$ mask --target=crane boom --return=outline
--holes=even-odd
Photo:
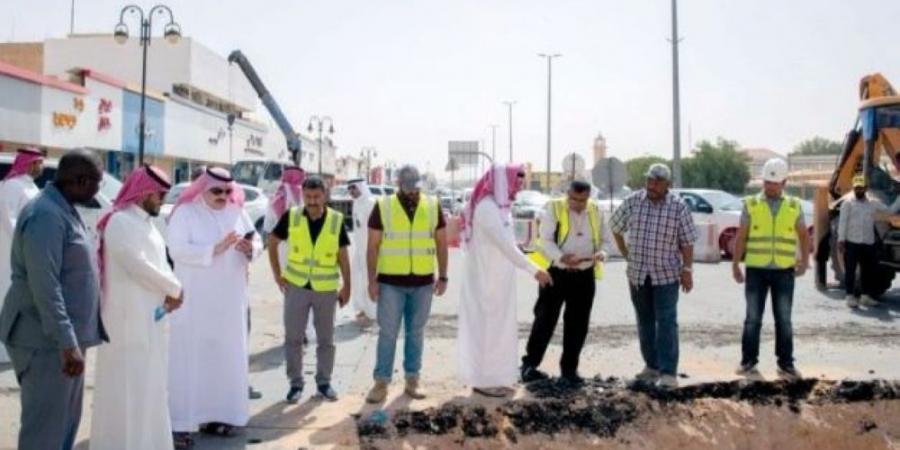
[[[301,165],[302,157],[301,139],[287,119],[280,107],[266,87],[249,61],[243,53],[239,50],[234,50],[228,57],[229,63],[237,63],[258,95],[260,99],[285,136],[288,150],[291,154],[292,161],[299,166]]]

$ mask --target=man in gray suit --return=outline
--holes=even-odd
[[[12,282],[0,315],[0,339],[6,346],[21,389],[21,426],[18,443],[19,450],[67,450],[73,447],[81,417],[84,374],[84,351],[107,339],[99,314],[99,289],[94,242],[73,205],[90,201],[98,191],[102,175],[101,163],[96,156],[85,150],[72,150],[61,158],[54,183],[48,186],[23,209],[16,226],[12,246]]]

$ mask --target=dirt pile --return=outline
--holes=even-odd
[[[357,420],[357,428],[362,444],[372,447],[451,445],[479,441],[478,448],[506,447],[514,445],[536,448],[553,447],[589,443],[596,445],[606,443],[612,448],[670,446],[684,439],[702,447],[695,435],[710,436],[709,446],[720,446],[723,441],[757,443],[752,437],[761,433],[775,445],[791,441],[791,434],[807,425],[811,431],[797,431],[800,435],[814,433],[830,420],[841,421],[827,426],[827,431],[836,433],[840,429],[852,430],[849,437],[876,434],[888,436],[892,433],[879,427],[886,419],[873,411],[888,404],[896,411],[900,402],[890,402],[900,398],[900,383],[893,381],[834,381],[806,379],[793,382],[775,381],[735,381],[691,385],[672,390],[663,390],[650,385],[636,383],[628,384],[617,378],[594,378],[577,387],[557,380],[547,380],[527,385],[527,398],[511,400],[489,409],[479,405],[452,403],[420,411],[399,411],[390,416],[383,410]],[[884,439],[867,437],[866,445],[877,447]],[[814,424],[788,426],[791,421],[809,420]],[[801,449],[821,444],[807,438]],[[836,441],[825,440],[825,449]],[[787,434],[782,439],[772,430]]]

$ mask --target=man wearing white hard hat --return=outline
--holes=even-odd
[[[772,158],[765,163],[762,171],[763,191],[756,195],[745,197],[740,227],[738,233],[732,266],[734,280],[739,283],[745,283],[746,313],[742,342],[742,359],[736,374],[749,377],[759,377],[757,368],[762,320],[767,295],[771,291],[772,307],[775,324],[776,351],[779,377],[790,380],[800,379],[801,375],[794,365],[791,314],[795,278],[803,275],[808,267],[809,239],[801,208],[799,199],[784,193],[788,170],[787,162],[779,158]],[[744,272],[740,266],[742,259],[746,267]]]

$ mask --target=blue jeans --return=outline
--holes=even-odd
[[[647,367],[657,370],[663,374],[676,376],[679,354],[679,343],[677,319],[678,283],[652,286],[649,276],[641,286],[630,285],[631,298],[636,312],[641,353]]]
[[[758,363],[760,339],[760,334],[767,295],[770,289],[772,294],[773,313],[775,323],[776,353],[779,367],[793,367],[793,347],[791,314],[795,277],[793,269],[763,269],[747,268],[745,280],[746,314],[744,325],[742,343],[742,365],[754,365]]]
[[[424,329],[430,313],[433,291],[433,285],[417,287],[405,287],[379,283],[379,294],[377,304],[377,320],[379,328],[374,375],[375,380],[391,381],[397,340],[402,319],[405,325],[404,352],[404,370],[407,378],[418,377],[420,372],[424,345]]]

